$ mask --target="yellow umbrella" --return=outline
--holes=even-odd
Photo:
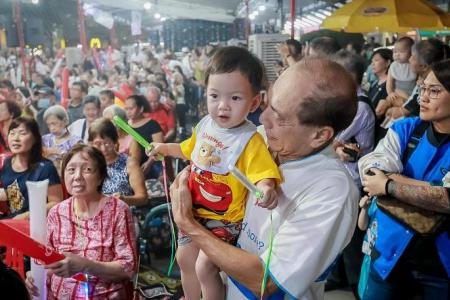
[[[450,15],[444,12],[434,5],[424,0],[354,0],[334,12],[334,14],[326,18],[320,27],[333,30],[349,32],[405,32],[417,29],[428,29],[432,30],[445,29],[445,27],[450,27]]]

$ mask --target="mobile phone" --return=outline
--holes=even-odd
[[[342,151],[347,154],[351,157],[353,161],[356,161],[358,156],[358,151],[355,150],[351,148],[347,148],[349,147],[344,146]]]

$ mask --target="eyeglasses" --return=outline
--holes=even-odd
[[[428,85],[420,85],[418,90],[420,98],[422,98],[425,94],[426,93],[428,98],[434,100],[438,98],[440,93],[444,90],[438,86],[434,85],[426,86]]]
[[[81,168],[69,167],[66,168],[65,171],[66,172],[71,175],[73,175],[75,174],[77,169],[81,169],[81,173],[84,175],[91,175],[95,173],[96,172],[96,168],[89,166],[82,166]]]
[[[90,143],[96,148],[99,149],[103,146],[106,149],[111,149],[114,145],[113,143],[109,142],[103,142],[97,141],[99,142],[94,142]]]

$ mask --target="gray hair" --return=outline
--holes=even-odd
[[[53,116],[54,116],[65,123],[66,127],[69,123],[69,118],[67,113],[64,107],[60,105],[53,105],[46,109],[43,116],[43,120],[46,121],[48,117]]]
[[[161,89],[156,86],[152,85],[150,86],[149,86],[147,90],[147,94],[151,93],[149,92],[154,92],[158,94],[160,99],[161,97]]]
[[[127,119],[126,113],[124,109],[119,106],[115,104],[114,104],[105,108],[103,112],[103,118],[105,115],[105,113],[110,113],[114,115],[115,116],[117,116],[126,121]]]

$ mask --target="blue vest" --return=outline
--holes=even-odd
[[[423,135],[415,150],[404,167],[403,175],[419,180],[436,183],[441,183],[443,178],[450,168],[450,142],[446,142],[440,146],[436,146],[431,126],[430,126]],[[375,245],[375,247],[381,255],[374,262],[373,266],[382,278],[386,279],[404,252],[415,233],[411,230],[378,209],[375,214],[378,224],[378,235]],[[402,155],[407,147],[409,139],[417,125],[422,121],[418,118],[408,118],[395,122],[390,129],[397,133],[399,139]],[[445,270],[450,278],[450,241],[447,230],[436,237],[435,241],[439,256]]]

